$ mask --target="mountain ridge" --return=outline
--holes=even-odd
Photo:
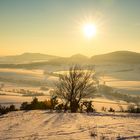
[[[140,63],[140,53],[129,51],[114,51],[116,52],[112,52],[104,54],[92,56],[91,59],[92,62],[97,62],[95,63],[100,62],[98,63],[105,61],[103,62],[108,62],[123,63]]]
[[[38,62],[36,63],[43,62],[48,62],[56,64],[63,64],[72,63],[70,64],[77,63],[81,63],[79,64],[85,63],[89,64],[104,63],[129,63],[131,64],[136,63],[140,63],[140,53],[128,51],[114,51],[116,52],[112,52],[98,55],[93,55],[92,57],[88,57],[82,54],[76,54],[69,57],[63,57],[52,55],[45,54],[39,53],[24,53],[20,55],[16,55],[10,56],[0,57],[0,63],[6,64],[23,63],[27,63]]]
[[[28,62],[41,61],[48,61],[53,59],[60,58],[58,56],[45,54],[39,53],[23,53],[19,55],[12,55],[0,57],[0,62],[4,62],[2,63],[9,61],[7,62],[14,63],[14,62],[17,63],[22,63],[26,62],[24,63]]]

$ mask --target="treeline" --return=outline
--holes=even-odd
[[[130,104],[128,107],[127,112],[132,113],[140,113],[140,106],[138,105],[135,106],[135,105]]]
[[[57,98],[57,97],[52,98],[44,101],[39,101],[38,98],[35,97],[31,102],[23,102],[20,107],[20,109],[15,109],[17,108],[13,105],[8,106],[10,107],[1,106],[0,104],[0,115],[2,115],[12,111],[25,110],[25,111],[34,110],[50,110],[52,112],[70,112],[70,108],[69,106],[65,106],[64,104],[59,102]],[[91,113],[89,112],[96,112],[96,109],[95,111],[93,104],[92,106],[92,101],[83,101],[80,105],[78,111],[78,112],[82,113],[83,112]],[[129,104],[126,110],[125,111],[122,107],[119,112],[130,113],[140,113],[140,106],[138,105],[133,104]],[[115,111],[111,106],[107,111],[107,108],[103,107],[102,106],[102,111],[105,112],[115,112]]]
[[[33,80],[17,79],[13,79],[6,77],[0,77],[0,81],[5,82],[17,83],[18,84],[19,83],[20,85],[20,83],[33,86],[39,86],[46,85],[46,82],[45,81]]]
[[[0,91],[9,92],[22,94],[20,95],[25,96],[44,96],[44,93],[42,92],[32,90],[24,89],[17,89],[7,90],[3,90],[1,89]]]
[[[1,116],[3,114],[5,114],[12,111],[23,110],[48,110],[58,112],[70,112],[70,106],[67,105],[67,106],[64,104],[59,102],[57,98],[58,97],[54,97],[50,99],[43,101],[39,101],[38,98],[35,97],[31,102],[23,102],[20,107],[20,109],[16,109],[14,105],[12,105],[9,107],[1,106],[0,104],[0,112]],[[95,112],[95,110],[93,106],[91,101],[83,101],[79,107],[78,112]]]
[[[127,94],[121,93],[115,90],[111,87],[104,85],[100,85],[99,88],[99,92],[105,96],[109,98],[114,98],[120,100],[126,101],[128,103],[132,103],[139,104],[140,102],[140,96],[132,96]]]
[[[57,98],[53,98],[48,100],[42,101],[38,101],[38,98],[35,97],[30,103],[26,102],[23,102],[20,107],[20,110],[38,110],[38,109],[42,110],[46,110],[51,109],[49,110],[54,110],[56,106],[58,103],[58,102]]]
[[[1,106],[0,104],[0,115],[2,115],[12,111],[17,111],[19,109],[16,109],[14,105],[10,105],[9,107]]]
[[[54,61],[46,61],[44,62],[34,62],[30,63],[16,64],[0,64],[0,68],[15,68],[22,69],[20,68],[30,69],[34,69],[42,67],[48,65],[56,66],[60,66],[61,65]]]
[[[38,101],[38,98],[35,97],[30,103],[26,102],[23,102],[21,105],[20,110],[34,110],[38,109],[43,110],[49,110],[59,112],[68,112],[66,111],[70,112],[70,106],[59,102],[60,101],[56,98],[58,97],[54,97],[50,99],[43,101]],[[83,101],[80,105],[79,107],[78,105],[78,112],[95,112],[94,106],[92,105],[92,101]]]

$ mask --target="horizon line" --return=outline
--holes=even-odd
[[[38,54],[47,55],[59,57],[71,57],[75,55],[81,55],[85,56],[89,58],[93,56],[102,55],[111,53],[116,52],[127,52],[140,53],[140,52],[133,51],[129,50],[118,50],[114,51],[110,51],[105,53],[94,54],[89,56],[81,53],[77,53],[67,56],[69,55],[65,56],[57,55],[53,54],[55,55],[51,54],[44,53],[38,52],[25,52],[17,54],[13,54],[9,55],[11,54],[4,55],[0,55],[0,57],[14,56],[22,55],[25,54],[29,53],[30,54]]]

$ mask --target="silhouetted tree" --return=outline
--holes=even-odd
[[[17,108],[16,110],[15,105],[10,105],[9,107],[1,106],[0,104],[0,115],[5,114],[12,111],[17,111]]]
[[[57,96],[52,96],[50,101],[51,103],[51,109],[54,110],[56,105],[58,104]]]
[[[48,100],[42,101],[38,101],[38,98],[34,97],[36,98],[32,98],[34,99],[29,103],[27,102],[23,102],[20,107],[20,110],[34,110],[39,109],[44,110],[48,109],[53,110],[55,109],[55,107],[58,103],[57,97],[52,98]]]
[[[92,101],[83,101],[80,106],[80,110],[81,108],[80,112],[83,112],[83,108],[85,112],[86,110],[87,113],[91,112],[95,112],[96,110],[95,111],[93,104],[92,106]]]
[[[93,77],[94,74],[92,69],[87,69],[85,70],[81,68],[82,67],[76,65],[71,67],[70,68],[67,74],[59,75],[59,81],[56,85],[56,90],[55,88],[54,92],[57,96],[58,97],[64,101],[65,105],[64,104],[65,111],[68,107],[69,105],[71,112],[77,112],[78,108],[79,108],[80,102],[83,98],[87,97],[92,94],[96,91],[96,81]]]
[[[115,111],[111,106],[108,111],[109,112],[115,112]]]
[[[10,104],[9,111],[16,111],[15,105],[12,104],[11,106]]]
[[[31,108],[29,104],[27,103],[29,102],[23,102],[20,107],[20,110],[30,110]]]

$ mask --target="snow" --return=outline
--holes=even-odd
[[[97,113],[90,114],[82,113],[54,113],[46,111],[35,110],[33,111],[20,111],[12,112],[2,116],[0,116],[0,140],[92,140],[94,139],[99,140],[105,136],[106,138],[115,140],[120,136],[121,138],[134,139],[140,139],[140,115],[136,114],[117,113],[113,114]],[[96,133],[98,135],[95,137],[90,135]]]

